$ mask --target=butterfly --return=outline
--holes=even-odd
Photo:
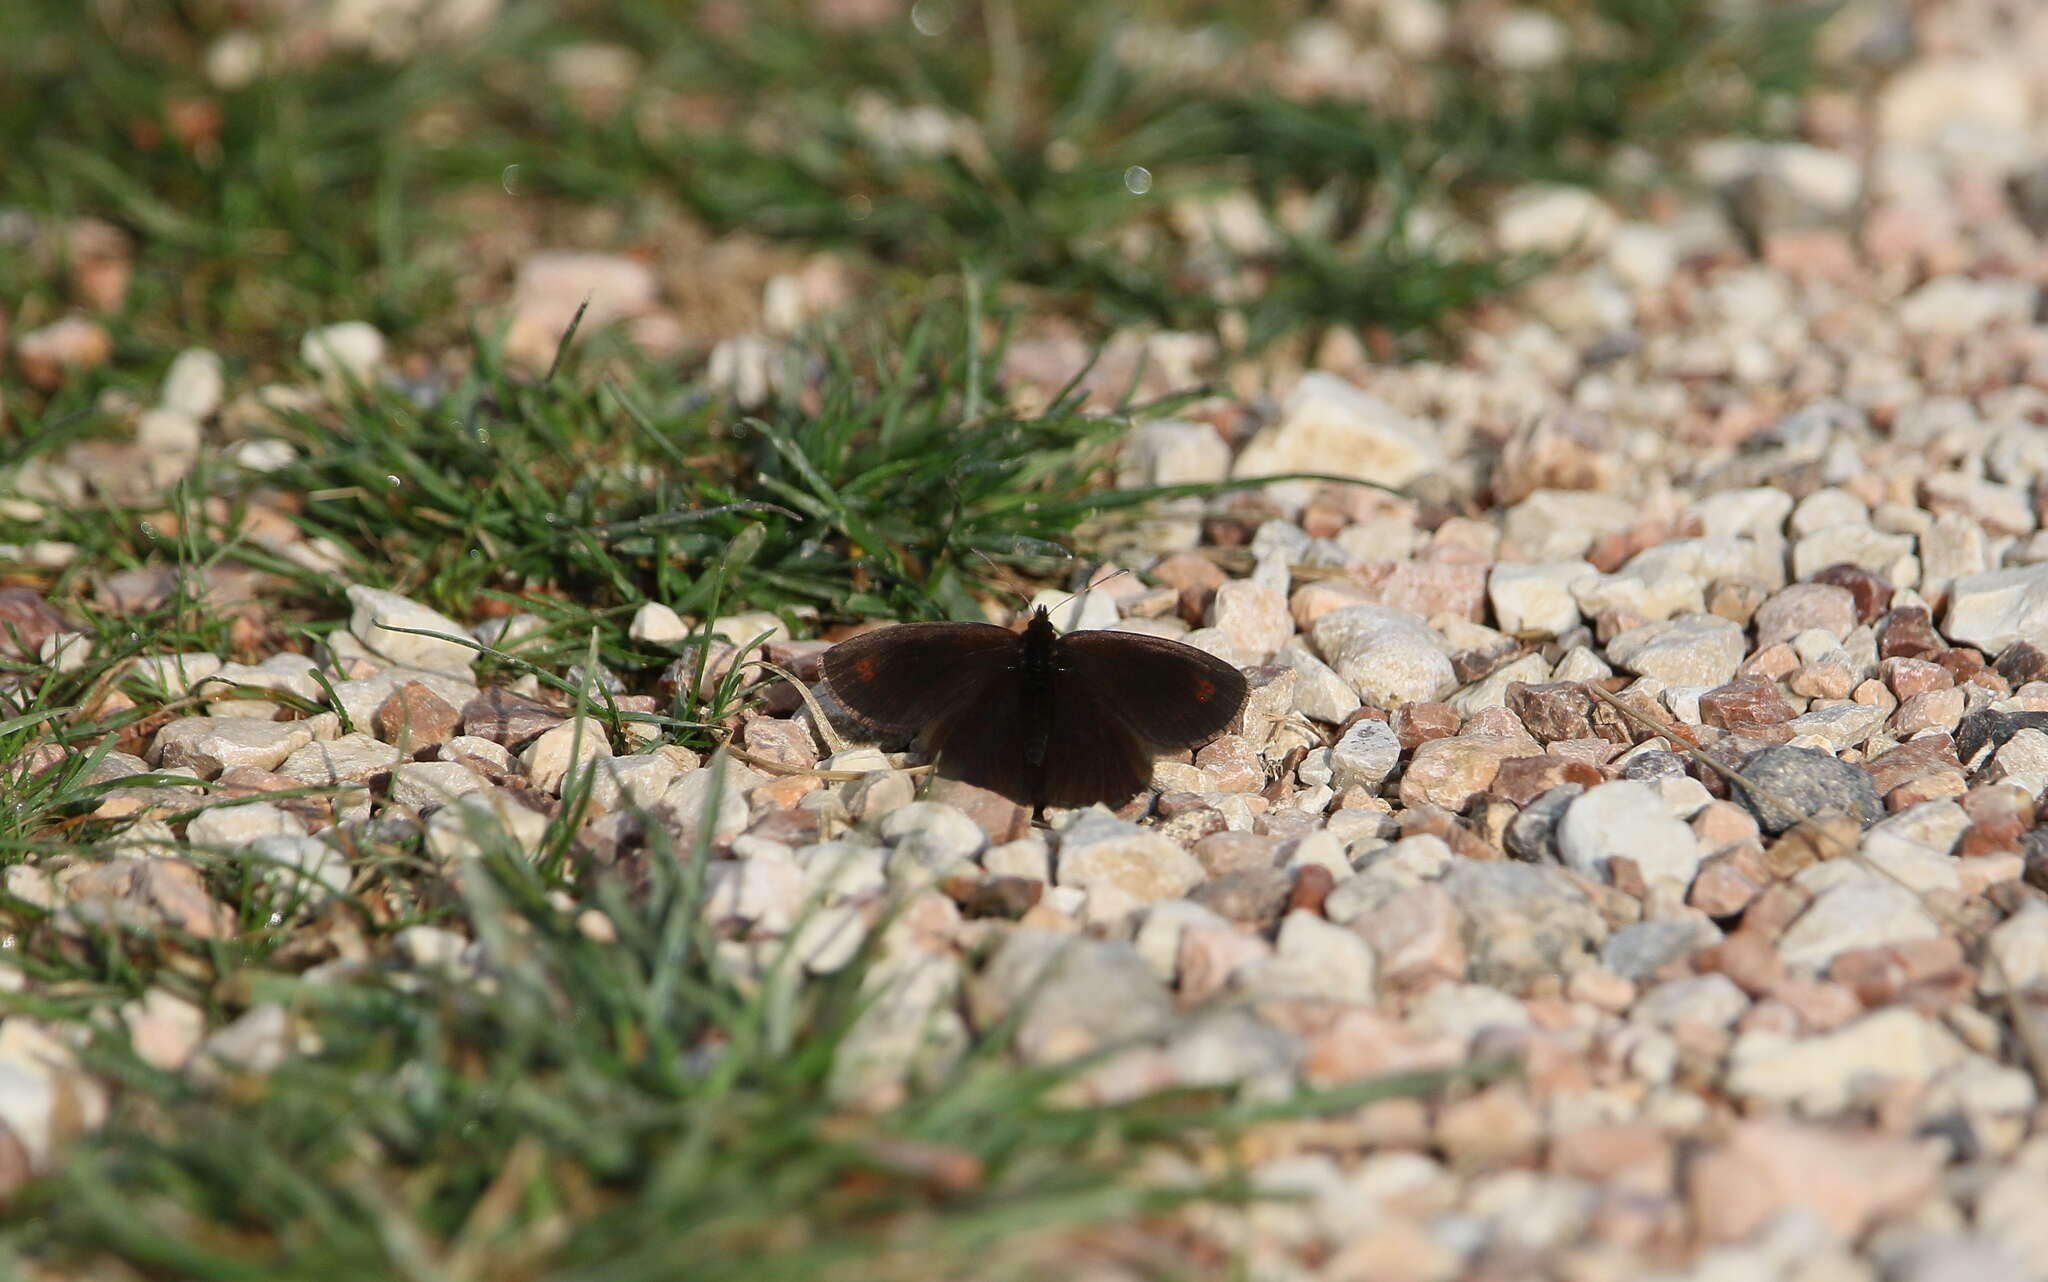
[[[1040,818],[1046,806],[1122,805],[1150,783],[1155,754],[1202,744],[1231,725],[1247,698],[1247,680],[1234,666],[1191,646],[1151,635],[1100,629],[1059,634],[1041,605],[1021,633],[993,624],[965,622],[914,623],[869,632],[840,643],[825,653],[821,665],[828,689],[856,721],[880,733],[921,736],[943,774],[1029,804]]]

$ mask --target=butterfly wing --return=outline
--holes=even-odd
[[[1169,749],[1197,745],[1228,728],[1249,695],[1245,677],[1230,663],[1180,642],[1144,634],[1102,630],[1083,630],[1062,636],[1054,647],[1064,685],[1083,688],[1099,704],[1098,719],[1119,724],[1145,743]]]
[[[1149,786],[1154,770],[1153,754],[1141,740],[1104,705],[1100,688],[1069,670],[1056,678],[1042,782],[1033,804],[1075,807],[1102,802],[1115,808]]]
[[[1014,680],[995,680],[956,713],[929,739],[941,775],[985,788],[1020,802],[1032,802],[1036,783],[1034,768],[1027,761],[1027,725],[1021,684]]]
[[[1020,643],[1014,632],[991,624],[964,622],[906,624],[865,633],[842,642],[824,653],[821,668],[833,696],[861,723],[885,733],[914,734],[953,724],[962,713],[973,707],[1009,668]]]

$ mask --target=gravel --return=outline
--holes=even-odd
[[[2048,777],[2047,339],[2038,264],[2047,188],[2027,104],[2048,94],[2048,25],[2008,30],[1975,5],[1902,10],[1841,50],[1893,50],[1898,69],[1856,102],[1836,88],[1809,101],[1803,142],[1703,144],[1654,217],[1570,187],[1512,190],[1472,234],[1567,257],[1557,273],[1468,328],[1451,359],[1380,366],[1330,341],[1323,369],[1274,371],[1282,404],[1242,438],[1209,420],[1139,426],[1118,475],[1129,486],[1312,472],[1368,485],[1282,484],[1180,503],[1117,555],[1138,576],[1076,604],[1080,623],[1180,635],[1251,667],[1255,697],[1235,733],[1158,767],[1159,798],[1124,812],[1057,813],[1035,830],[1003,799],[926,791],[917,756],[821,743],[806,712],[764,704],[734,742],[773,770],[609,733],[533,681],[479,687],[475,636],[510,647],[536,620],[467,625],[392,590],[347,583],[348,616],[310,652],[143,654],[122,683],[137,699],[186,700],[98,758],[92,779],[179,775],[97,794],[95,819],[129,824],[103,861],[33,860],[6,868],[5,890],[80,928],[112,922],[226,938],[241,931],[220,866],[241,863],[299,888],[303,919],[365,875],[359,837],[411,832],[452,876],[488,847],[534,858],[588,779],[570,858],[629,871],[652,833],[704,859],[705,923],[736,959],[790,952],[814,976],[876,956],[829,1085],[845,1108],[893,1108],[1015,1016],[1013,1054],[1035,1064],[1099,1055],[1075,1083],[1081,1102],[1231,1084],[1261,1098],[1506,1054],[1523,1070],[1482,1090],[1385,1102],[1247,1147],[1248,1179],[1303,1202],[1205,1210],[1215,1240],[1277,1262],[1261,1277],[1900,1278],[2022,1277],[2042,1255],[2048,1124],[2012,1005],[2048,997],[2048,888],[2040,797]],[[44,1020],[0,1019],[0,1122],[39,1172],[106,1116],[107,1089]],[[147,1063],[200,1076],[274,1068],[301,1045],[282,1006],[205,1007],[152,988],[117,1012]],[[268,441],[219,355],[194,347],[132,417],[145,481],[195,476],[200,459]],[[660,283],[639,260],[567,251],[526,262],[514,293],[514,346],[551,334],[586,296],[615,319],[649,318]],[[305,336],[312,385],[265,392],[302,407],[397,363],[382,333],[347,321]],[[83,662],[69,601],[0,588],[0,658]],[[106,329],[78,316],[16,334],[12,356],[34,387],[115,358]],[[1562,27],[1517,10],[1475,34],[1472,50],[1501,68],[1543,66]],[[381,943],[412,968],[475,977],[475,941],[416,925]],[[84,503],[85,475],[61,461],[0,479],[7,504]],[[650,602],[628,628],[645,648],[680,644],[696,622]],[[715,364],[749,398],[774,392],[736,338]],[[335,574],[338,561],[285,520],[277,555]],[[1436,6],[1396,3],[1378,20],[1426,46]],[[52,769],[87,749],[50,742],[23,752],[24,770]],[[735,640],[785,625],[767,617],[711,621]]]

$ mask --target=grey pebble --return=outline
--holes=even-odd
[[[1559,857],[1556,841],[1556,826],[1572,800],[1584,791],[1584,786],[1576,783],[1565,783],[1549,789],[1523,808],[1508,825],[1504,837],[1507,853],[1514,858],[1529,863],[1558,863]]]
[[[1591,963],[1608,933],[1606,923],[1591,900],[1562,868],[1548,865],[1457,861],[1440,883],[1461,912],[1473,981],[1515,991],[1537,976],[1567,974]]]
[[[1847,813],[1866,828],[1885,817],[1885,808],[1869,773],[1819,750],[1780,745],[1764,749],[1751,757],[1740,772],[1755,788],[1741,782],[1731,783],[1731,791],[1756,817],[1765,833],[1776,835],[1806,818],[1831,810]]]
[[[1600,961],[1605,968],[1633,981],[1645,980],[1670,962],[1690,956],[1699,950],[1721,941],[1722,933],[1704,918],[1685,916],[1641,922],[1617,929],[1600,949]]]

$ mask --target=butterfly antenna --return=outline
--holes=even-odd
[[[1010,599],[1015,607],[1021,610],[1029,602],[1026,594],[1012,582],[1014,572],[979,549],[969,549],[986,564],[988,576],[987,585],[991,590]]]
[[[1070,594],[1056,605],[1048,607],[1048,613],[1056,615],[1062,610],[1101,586],[1121,576],[1131,573],[1129,569],[1117,568],[1086,583],[1078,590]]]

